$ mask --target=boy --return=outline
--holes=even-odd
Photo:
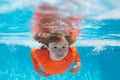
[[[75,73],[77,73],[78,72],[81,65],[80,58],[76,49],[74,46],[70,46],[69,43],[64,35],[58,34],[51,34],[53,35],[49,35],[48,38],[47,36],[43,42],[47,47],[48,48],[41,47],[43,48],[37,49],[33,49],[31,52],[32,59],[33,63],[35,69],[38,73],[39,74],[45,77],[49,76],[53,74],[60,74],[64,73],[73,62],[75,62],[75,66],[73,66],[73,67],[70,71],[70,72]],[[43,70],[40,69],[40,65],[42,65]]]

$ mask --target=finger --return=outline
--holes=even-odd
[[[50,74],[46,74],[47,77],[52,75]]]
[[[75,69],[71,69],[70,72],[74,74],[76,74],[78,71]]]
[[[73,73],[76,71],[72,70],[69,72]]]
[[[69,71],[72,72],[73,72],[73,68]]]
[[[73,72],[72,70],[71,73],[75,74],[74,70]]]

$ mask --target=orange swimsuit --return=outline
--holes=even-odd
[[[54,61],[56,60],[51,60],[49,56],[49,51],[45,48],[38,49],[34,49],[31,51],[31,55],[33,63],[35,69],[39,69],[41,64],[43,69],[43,70],[48,73],[51,74],[60,74],[64,73],[67,69],[72,63],[73,61],[76,62],[80,62],[80,58],[76,49],[74,46],[70,46],[69,49],[67,56],[65,56],[62,60]]]

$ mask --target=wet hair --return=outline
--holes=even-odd
[[[36,34],[34,35],[34,39],[40,43],[42,43],[46,45],[47,47],[49,43],[54,42],[58,42],[62,40],[66,40],[70,46],[72,44],[76,41],[70,38],[72,37],[64,35],[56,33],[51,33],[51,34],[44,36]]]

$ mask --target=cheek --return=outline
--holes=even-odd
[[[68,51],[68,48],[64,48],[66,49],[63,49],[63,51]]]
[[[68,50],[69,49],[63,49],[60,51],[64,54],[67,54]]]
[[[53,52],[57,52],[59,50],[55,49],[52,48],[51,51]]]
[[[60,51],[65,52],[67,51],[67,49],[63,49]]]

